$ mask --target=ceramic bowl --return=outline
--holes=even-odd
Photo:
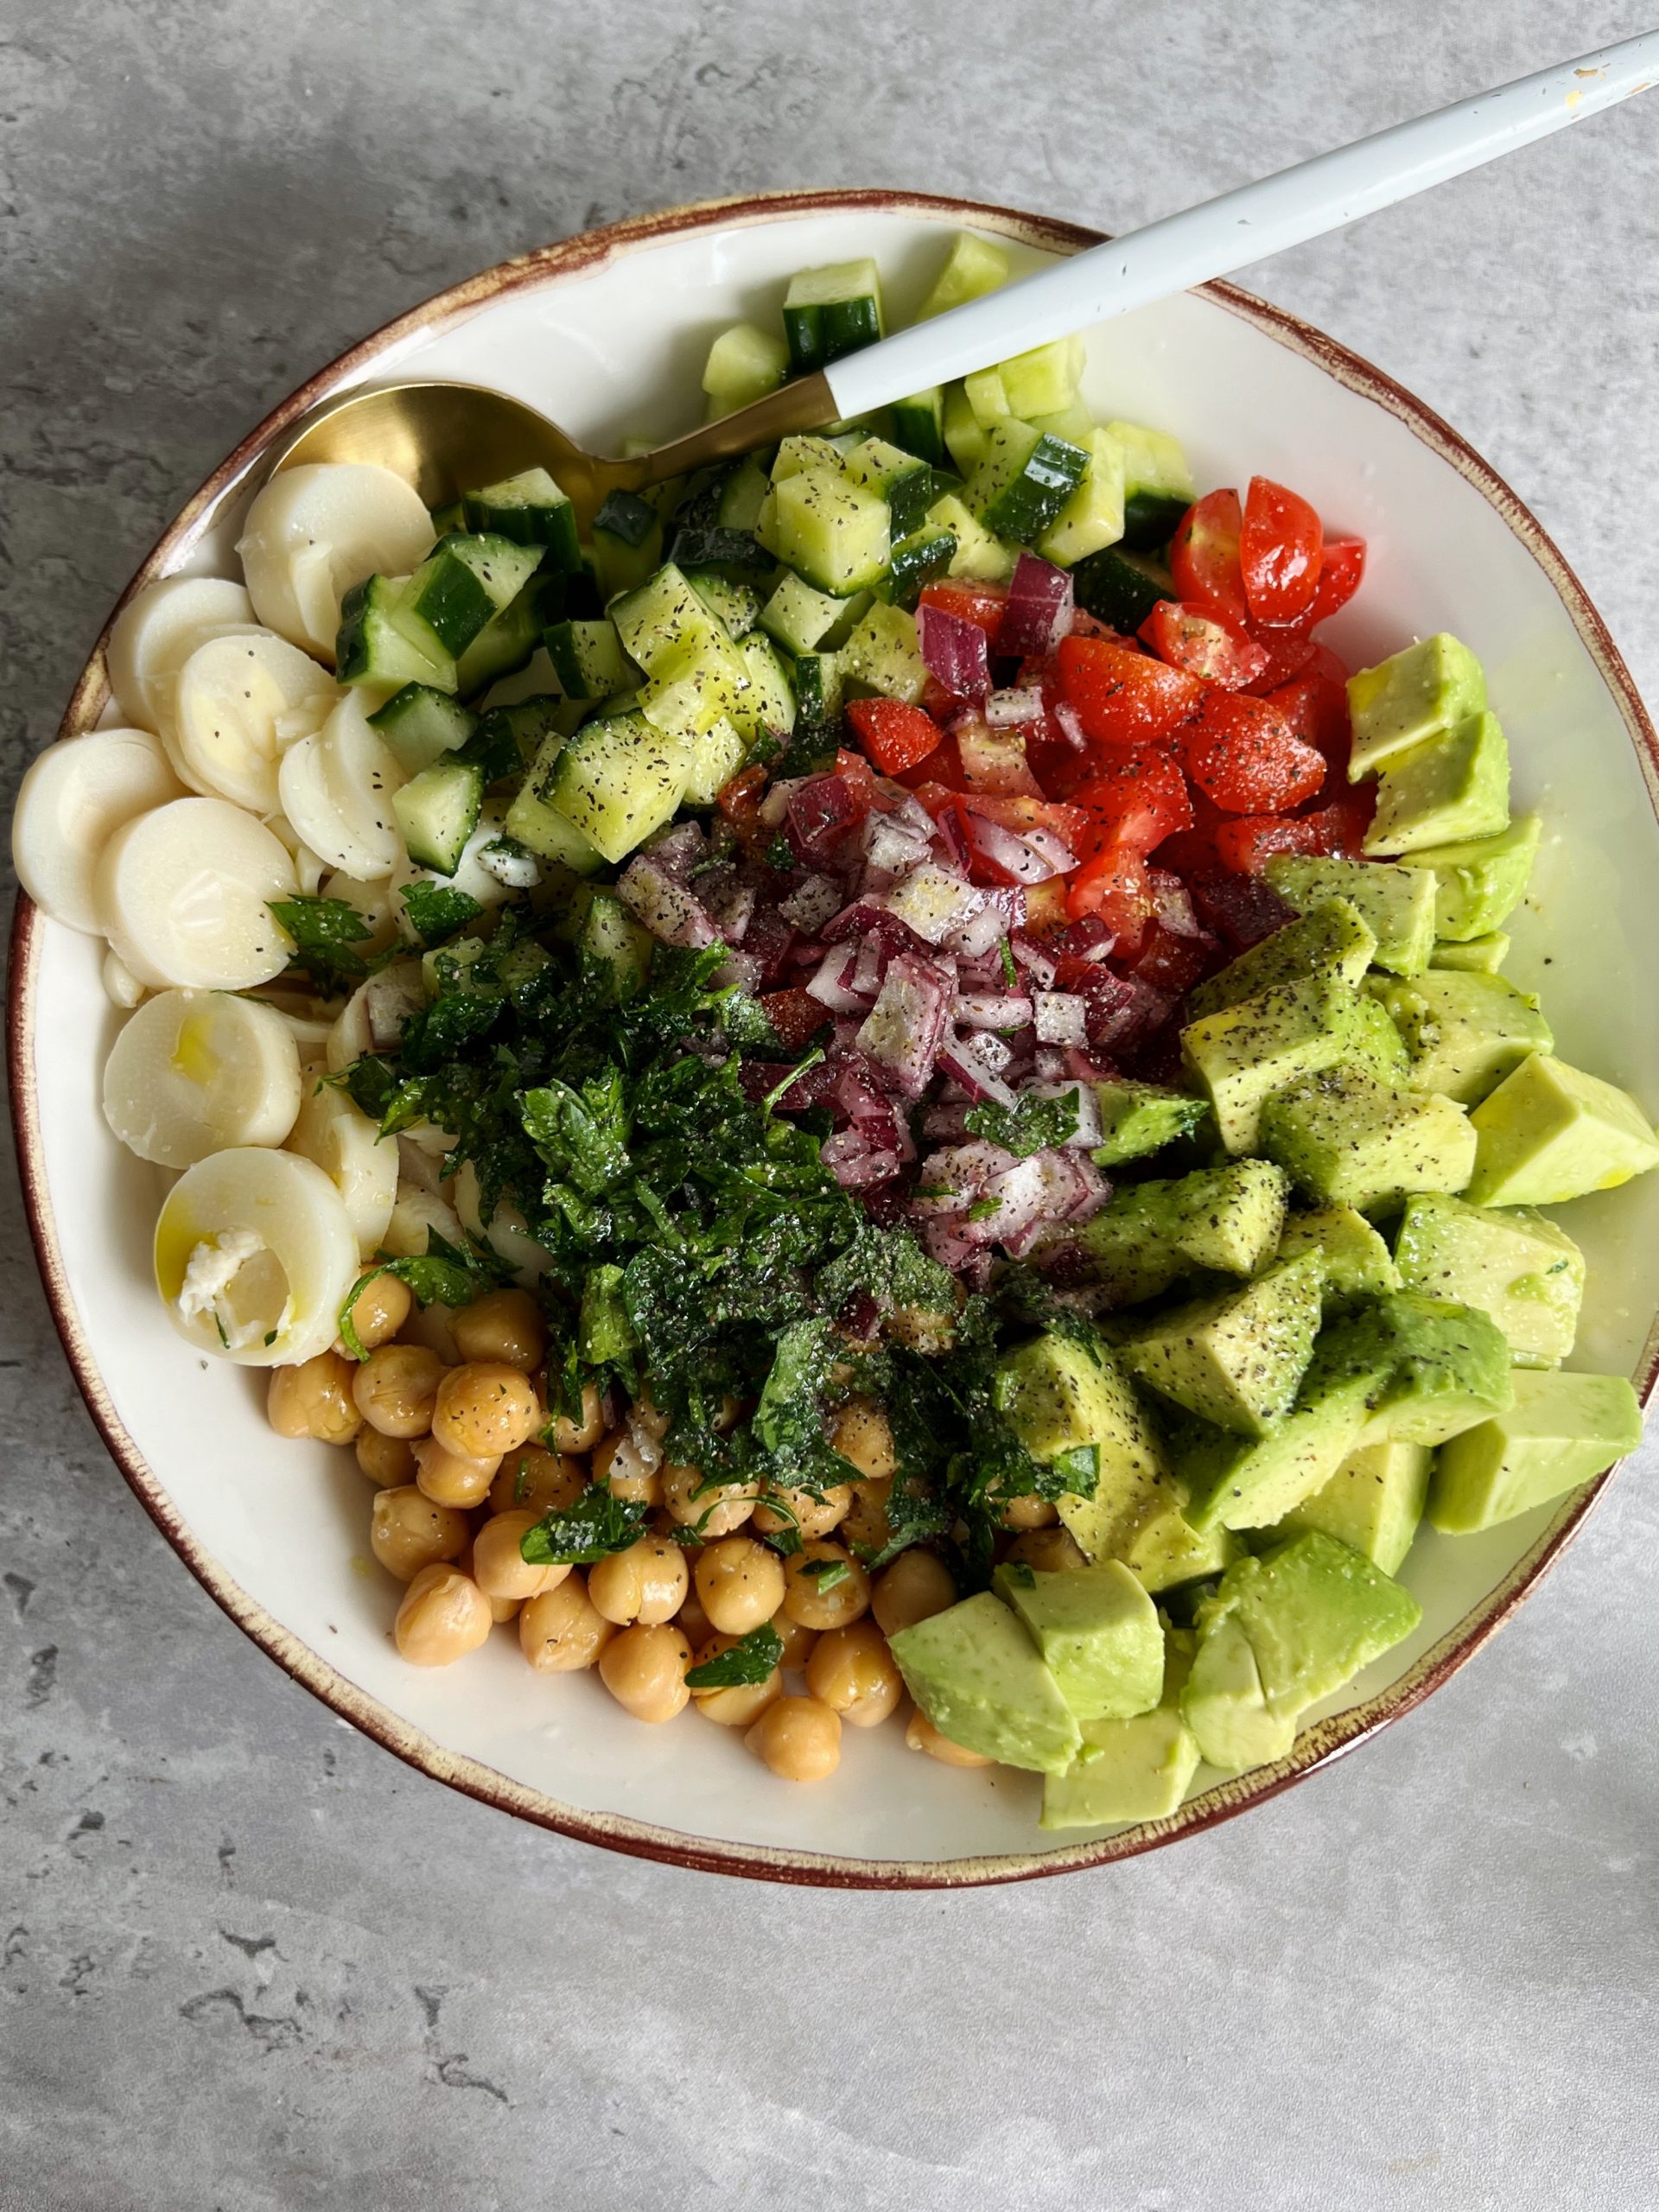
[[[167,1539],[218,1602],[280,1664],[331,1707],[424,1772],[518,1815],[594,1843],[709,1869],[824,1885],[931,1887],[1020,1878],[1096,1865],[1175,1840],[1266,1800],[1407,1712],[1471,1656],[1535,1584],[1591,1509],[1599,1485],[1476,1538],[1421,1537],[1402,1577],[1424,1605],[1421,1630],[1313,1716],[1287,1760],[1236,1781],[1205,1777],[1174,1819],[1097,1834],[1042,1835],[1035,1777],[952,1770],[906,1751],[898,1726],[850,1736],[839,1774],[808,1789],[775,1781],[731,1735],[689,1714],[659,1730],[624,1719],[595,1679],[532,1675],[507,1633],[459,1668],[426,1674],[400,1662],[389,1637],[397,1591],[365,1559],[369,1492],[347,1453],[279,1441],[264,1421],[262,1382],[196,1357],[170,1330],[150,1285],[148,1249],[160,1192],[153,1173],[115,1144],[99,1112],[99,1074],[117,1023],[99,987],[100,946],[18,903],[9,1007],[15,1119],[38,1261],[72,1366],[118,1464]],[[1097,412],[1162,425],[1182,437],[1203,486],[1264,474],[1295,483],[1335,525],[1370,541],[1367,582],[1332,635],[1355,664],[1444,626],[1479,652],[1514,748],[1517,802],[1543,810],[1548,831],[1510,967],[1518,982],[1543,990],[1562,1052],[1659,1103],[1659,1027],[1652,1020],[1651,949],[1659,939],[1655,733],[1595,610],[1531,514],[1457,435],[1381,373],[1301,322],[1220,285],[1090,333],[1086,395]],[[969,225],[1006,241],[1020,268],[1096,242],[1093,233],[989,206],[842,192],[696,207],[584,235],[497,268],[428,302],[346,354],[280,407],[188,502],[134,582],[181,569],[227,574],[249,474],[283,425],[332,391],[396,372],[489,383],[533,403],[601,451],[631,430],[667,435],[688,425],[710,337],[735,317],[772,315],[791,271],[874,252],[897,321],[920,300],[952,226]],[[1580,1360],[1652,1386],[1659,1291],[1659,1177],[1562,1211],[1592,1263]],[[74,693],[67,732],[110,717],[101,645]]]

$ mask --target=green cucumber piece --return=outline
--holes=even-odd
[[[814,728],[832,721],[841,714],[843,699],[843,675],[838,654],[833,652],[804,653],[795,657],[790,674],[798,704],[799,721]]]
[[[448,651],[458,657],[519,592],[540,564],[543,548],[522,546],[499,535],[453,534],[442,541],[411,575],[404,596],[404,607],[429,626]]]
[[[1007,581],[1016,565],[1016,552],[987,529],[957,495],[950,493],[935,503],[929,512],[929,524],[947,530],[957,540],[957,550],[949,563],[948,574],[993,582]]]
[[[909,613],[892,605],[877,601],[840,649],[838,657],[844,679],[875,694],[912,704],[918,703],[927,686],[928,671],[918,645],[916,622]]]
[[[871,436],[855,447],[842,463],[849,476],[885,499],[889,507],[891,532],[895,540],[908,537],[919,528],[940,491],[933,467],[885,440]]]
[[[484,777],[478,765],[453,759],[436,762],[410,780],[391,796],[392,810],[411,861],[446,877],[453,875],[478,821],[484,790]]]
[[[563,692],[572,700],[604,697],[626,689],[637,681],[639,672],[623,648],[614,621],[603,617],[594,620],[570,620],[552,626],[543,633],[543,643]]]
[[[465,531],[467,527],[463,500],[456,499],[429,510],[435,542],[450,533]]]
[[[959,542],[955,531],[940,523],[930,522],[893,547],[887,576],[879,589],[879,595],[899,605],[912,601],[925,584],[949,571],[959,551]]]
[[[647,675],[656,672],[657,666],[689,645],[722,642],[724,632],[679,569],[671,563],[663,565],[643,585],[613,601],[607,609],[623,648]]]
[[[750,747],[766,739],[779,740],[788,737],[796,724],[797,707],[787,662],[773,640],[757,628],[741,639],[738,649],[749,680],[749,689],[731,719]]]
[[[957,470],[968,479],[985,459],[988,449],[988,433],[976,419],[961,382],[950,384],[944,390],[942,420],[942,437],[948,454]]]
[[[894,442],[906,451],[935,467],[943,466],[946,459],[944,435],[944,388],[935,385],[893,404],[892,410]]]
[[[748,757],[749,745],[731,718],[721,716],[692,741],[682,803],[690,807],[705,808],[713,805],[720,791],[741,770]]]
[[[739,706],[747,688],[747,677],[731,643],[722,636],[719,640],[693,643],[658,662],[639,690],[639,709],[660,730],[687,740],[695,740]]]
[[[791,368],[798,374],[812,373],[849,353],[880,340],[884,328],[880,278],[874,259],[866,258],[798,272],[791,281],[783,302],[782,317]]]
[[[1080,442],[1089,458],[1086,474],[1042,537],[1038,550],[1047,560],[1066,567],[1121,540],[1123,532],[1125,500],[1123,451],[1112,433],[1103,429],[1091,429]]]
[[[457,690],[456,661],[429,626],[406,607],[402,596],[408,581],[374,575],[348,589],[342,601],[340,626],[336,639],[336,679],[343,685],[371,685],[397,689],[414,683],[450,694]]]
[[[594,534],[611,537],[629,548],[639,548],[659,519],[656,510],[649,501],[631,492],[618,489],[608,492],[598,510],[593,522]]]
[[[842,598],[873,588],[887,573],[891,550],[891,524],[886,500],[850,480],[837,464],[836,470],[810,468],[773,485],[761,538],[769,551],[818,589]]]
[[[720,569],[736,580],[770,577],[777,564],[752,533],[717,526],[711,528],[682,528],[676,532],[670,552],[671,562],[683,571],[692,569]]]
[[[714,521],[718,527],[753,534],[770,483],[768,474],[756,455],[750,455],[730,469],[719,483],[715,501]]]
[[[1071,569],[1076,604],[1125,636],[1134,636],[1160,601],[1178,597],[1166,571],[1144,556],[1107,547],[1080,560]]]
[[[578,942],[582,965],[590,967],[598,983],[610,999],[620,1004],[637,995],[646,982],[652,956],[653,938],[639,925],[620,899],[610,892],[594,891],[589,901]]]
[[[760,614],[760,627],[792,655],[810,652],[819,646],[842,612],[842,601],[815,588],[793,573],[785,571]]]
[[[1011,263],[1003,246],[964,230],[956,234],[938,278],[916,314],[916,321],[923,321],[1001,287],[1008,279]]]
[[[535,467],[465,495],[463,505],[469,529],[544,548],[544,565],[554,573],[571,573],[582,565],[575,511],[571,502],[545,468]]]
[[[542,793],[610,862],[618,863],[672,817],[681,802],[690,766],[690,749],[683,740],[655,728],[643,713],[636,712],[588,722],[563,746]],[[509,832],[531,844],[509,820]]]
[[[1122,543],[1132,550],[1154,551],[1166,548],[1192,502],[1179,494],[1138,488],[1124,492]]]
[[[760,594],[749,584],[731,581],[726,574],[716,569],[691,567],[685,570],[688,582],[734,641],[740,639],[756,626],[760,609]]]
[[[367,718],[391,750],[402,768],[410,775],[417,774],[445,753],[460,750],[467,743],[477,726],[477,718],[449,695],[424,683],[408,683]]]
[[[790,366],[789,347],[784,340],[748,322],[740,322],[720,334],[711,344],[701,384],[707,398],[706,417],[711,422],[737,410],[769,394],[784,382]]]
[[[1015,543],[1033,545],[1054,523],[1084,479],[1090,456],[1080,448],[1012,419],[988,432],[986,455],[969,484],[967,503],[988,531]]]
[[[455,757],[480,769],[486,788],[521,780],[549,734],[567,728],[567,718],[574,712],[572,702],[547,695],[485,710],[470,737]]]
[[[580,877],[593,874],[605,867],[605,858],[561,811],[551,806],[541,793],[551,778],[567,740],[563,734],[553,732],[544,741],[522,786],[509,809],[505,824],[506,834],[534,855]]]
[[[541,576],[536,575],[479,634],[457,660],[455,690],[463,697],[474,697],[501,677],[524,667],[539,645],[546,617]]]
[[[997,372],[1009,412],[1026,422],[1070,410],[1076,403],[1085,359],[1083,340],[1071,336],[1031,349],[999,365]]]

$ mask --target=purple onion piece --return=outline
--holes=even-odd
[[[1036,994],[1033,1002],[1033,1020],[1037,1038],[1041,1044],[1052,1046],[1083,1046],[1087,1040],[1088,1002],[1081,996],[1071,993],[1050,992]]]
[[[701,950],[717,941],[719,933],[708,912],[684,883],[659,868],[654,858],[642,852],[634,856],[616,882],[616,893],[651,935],[666,944]]]
[[[1029,1027],[1033,1018],[1033,999],[1012,992],[960,992],[952,1008],[952,1021],[959,1027],[976,1030],[1013,1031]]]
[[[1013,574],[995,641],[998,655],[1020,658],[1046,655],[1071,630],[1074,616],[1074,591],[1071,575],[1029,551],[1020,552]]]
[[[892,958],[875,1004],[858,1033],[857,1044],[884,1086],[910,1098],[920,1097],[932,1075],[947,1029],[950,1005],[955,995],[955,971],[908,952],[899,952]]]
[[[997,731],[1040,721],[1045,714],[1045,699],[1040,685],[1010,687],[990,692],[984,703],[984,721],[989,730]]]
[[[988,643],[984,631],[969,620],[925,603],[917,609],[918,643],[923,661],[934,678],[957,699],[982,698],[990,688]]]

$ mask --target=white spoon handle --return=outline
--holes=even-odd
[[[1531,143],[1659,82],[1659,31],[1649,32],[1400,124],[1103,244],[835,363],[827,372],[838,413],[850,417],[1236,270],[1361,218]]]

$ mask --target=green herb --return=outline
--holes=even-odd
[[[368,974],[368,963],[354,947],[373,934],[360,911],[348,901],[310,896],[269,901],[269,911],[296,947],[287,972],[302,973],[320,996],[334,996],[351,988]]]
[[[765,855],[766,864],[778,872],[786,874],[792,872],[797,865],[794,852],[786,836],[780,833],[771,842]]]
[[[435,1229],[429,1229],[427,1254],[391,1258],[361,1275],[354,1284],[338,1316],[338,1335],[348,1355],[361,1362],[369,1357],[352,1319],[357,1301],[370,1284],[387,1274],[405,1282],[422,1307],[435,1302],[453,1306],[467,1304],[475,1297],[511,1280],[512,1271],[495,1254],[469,1247],[464,1249],[453,1245]]]
[[[795,1066],[767,1093],[763,1103],[765,1109],[770,1112],[775,1109],[778,1103],[808,1071],[823,1062],[826,1056],[822,1047],[816,1049]]]
[[[828,1592],[849,1579],[851,1570],[848,1562],[841,1560],[818,1559],[806,1562],[798,1571],[802,1578],[811,1580],[820,1592]]]
[[[1016,1587],[1032,1589],[1035,1587],[1035,1573],[1029,1564],[1021,1560],[1007,1560],[1001,1567],[1001,1573],[1008,1583]]]
[[[449,885],[416,880],[404,886],[400,893],[410,923],[421,942],[430,946],[450,939],[485,911],[479,900]]]
[[[1019,973],[1010,942],[1006,937],[1001,941],[1000,949],[1001,963],[1005,979],[1010,990],[1018,988]]]
[[[601,1486],[591,1486],[568,1510],[550,1511],[524,1533],[520,1555],[530,1564],[589,1564],[626,1548],[645,1531],[649,1509],[642,1503],[626,1503]]]
[[[1076,1087],[1050,1099],[1028,1094],[1019,1097],[1010,1108],[989,1102],[970,1108],[963,1119],[970,1134],[997,1144],[1019,1157],[1063,1146],[1077,1132],[1079,1093]]]
[[[686,1671],[685,1681],[692,1690],[711,1690],[731,1687],[757,1685],[766,1681],[780,1663],[784,1651],[783,1639],[768,1622],[747,1633],[721,1653]]]
[[[974,1202],[967,1210],[966,1219],[972,1224],[995,1217],[1001,1210],[1001,1199],[994,1196],[988,1196]]]

